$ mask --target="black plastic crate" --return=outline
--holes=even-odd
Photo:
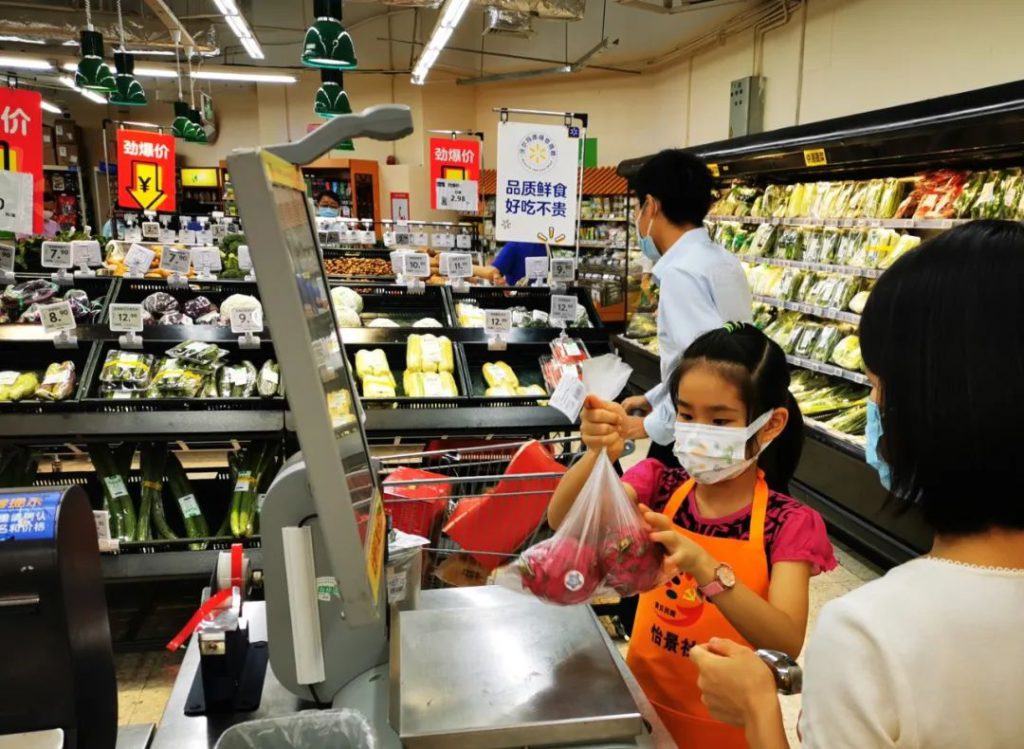
[[[0,371],[35,371],[42,383],[42,377],[49,364],[71,360],[75,365],[76,385],[75,390],[70,397],[62,401],[44,401],[32,398],[16,402],[4,401],[0,402],[0,413],[14,413],[39,414],[71,410],[77,410],[78,400],[84,396],[86,389],[85,382],[88,376],[90,359],[94,344],[80,340],[78,348],[66,349],[57,349],[51,341],[0,341]]]
[[[236,281],[189,281],[188,288],[178,289],[169,287],[166,281],[158,279],[122,279],[111,301],[118,303],[127,303],[140,304],[150,295],[157,292],[165,292],[174,297],[180,305],[199,296],[204,296],[220,308],[225,299],[234,294],[245,294],[259,299],[259,292],[256,282]],[[107,323],[108,317],[104,314],[103,322]],[[265,319],[264,323],[269,329],[269,322]]]
[[[489,351],[486,343],[463,343],[468,378],[472,389],[471,396],[479,401],[480,405],[499,407],[508,406],[540,405],[540,401],[546,401],[549,396],[515,396],[489,397],[485,395],[488,386],[482,372],[483,364],[503,361],[511,367],[516,374],[521,386],[539,385],[547,390],[540,364],[540,358],[551,354],[550,346],[546,343],[508,343],[506,351]]]
[[[64,285],[59,286],[55,296],[48,303],[61,301],[69,289],[80,289],[88,295],[90,302],[97,300],[101,301],[101,313],[96,318],[96,322],[106,319],[107,307],[109,303],[112,290],[115,284],[112,278],[106,277],[86,277],[75,279],[70,286]],[[28,274],[18,273],[15,277],[16,284],[39,279],[46,280],[51,280],[49,275],[37,274]],[[81,320],[77,323],[83,325],[91,324],[92,320]],[[22,323],[6,323],[12,325],[22,325]]]
[[[453,313],[457,317],[457,304],[462,303],[474,304],[482,309],[508,309],[516,307],[524,307],[529,310],[539,310],[546,313],[550,312],[552,291],[548,288],[530,287],[519,287],[507,288],[503,287],[478,286],[461,293],[452,289]],[[570,327],[569,330],[602,330],[604,326],[593,306],[588,289],[574,287],[558,293],[569,295],[575,295],[580,306],[584,308],[593,328],[580,328]],[[539,329],[554,330],[554,325]]]
[[[423,294],[412,294],[403,286],[391,284],[353,282],[331,278],[330,287],[345,286],[359,293],[363,300],[363,310],[360,314],[364,328],[376,318],[383,317],[393,320],[402,328],[413,329],[414,322],[427,317],[435,319],[445,327],[453,327],[443,290],[441,286],[425,286]],[[422,332],[431,332],[431,328],[421,328]]]
[[[285,398],[277,396],[266,398],[255,396],[248,398],[168,398],[108,399],[100,395],[100,376],[108,351],[121,348],[116,340],[98,343],[95,362],[89,381],[82,393],[83,401],[89,405],[90,409],[99,412],[206,411],[284,409]],[[230,352],[223,362],[230,364],[235,364],[245,360],[252,362],[258,370],[266,360],[275,358],[272,343],[264,340],[257,349],[240,349],[237,343],[221,341],[216,344]],[[142,353],[154,355],[154,373],[160,357],[169,349],[181,342],[180,340],[158,340],[144,339]]]
[[[384,398],[360,399],[364,409],[390,408],[417,409],[451,409],[465,406],[469,391],[466,380],[464,356],[459,345],[453,342],[454,371],[452,373],[459,391],[459,398],[413,398],[404,395],[403,378],[406,367],[406,343],[352,344],[345,344],[344,348],[349,361],[354,383],[361,397],[362,389],[360,380],[356,373],[356,353],[360,350],[368,350],[379,349],[383,350],[396,383],[397,398]]]

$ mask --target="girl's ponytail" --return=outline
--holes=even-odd
[[[786,427],[762,453],[759,458],[758,465],[764,471],[766,482],[771,490],[783,494],[789,494],[789,483],[800,461],[804,438],[804,424],[801,411],[792,393],[787,392],[786,406],[789,416]]]

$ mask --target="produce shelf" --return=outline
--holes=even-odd
[[[854,372],[834,365],[826,364],[811,359],[786,354],[787,360],[791,365],[823,374],[841,378],[862,385],[870,385],[870,382],[865,374],[858,372]]]
[[[413,324],[418,320],[424,318],[434,318],[445,328],[454,327],[443,286],[425,286],[422,294],[411,294],[403,287],[382,283],[362,283],[332,278],[328,284],[332,287],[345,286],[358,293],[363,300],[363,309],[359,316],[365,326],[378,317],[386,317],[396,322],[408,332],[430,332],[430,329],[414,329]],[[346,332],[355,328],[342,328],[343,337]]]
[[[871,278],[879,278],[885,270],[882,269],[864,268],[849,266],[819,263],[751,255],[737,255],[740,260],[747,263],[798,268],[812,271]]]
[[[818,439],[825,442],[859,460],[865,460],[865,452],[863,438],[857,438],[835,430],[812,418],[804,417],[804,422],[809,431],[813,431]]]
[[[632,340],[622,335],[614,337],[614,346],[619,356],[633,368],[633,374],[630,379],[630,383],[636,388],[645,392],[651,389],[662,381],[660,369],[660,357],[654,354]]]
[[[570,431],[575,428],[562,413],[550,407],[528,406],[511,406],[499,408],[471,405],[448,409],[375,409],[366,411],[366,427],[370,439],[380,439],[466,436],[489,437],[495,435],[510,435],[532,436],[557,431]]]
[[[767,296],[753,295],[753,300],[758,303],[778,308],[802,313],[859,326],[861,317],[853,313],[840,311],[830,308],[789,301]]]
[[[875,227],[901,229],[943,230],[968,223],[971,219],[931,218],[925,219],[877,218],[826,218],[804,217],[768,217],[709,215],[706,220],[712,222],[726,222],[746,224],[767,224],[787,226],[804,226],[813,228],[836,227]]]
[[[281,435],[285,428],[285,412],[282,400],[275,411],[263,402],[262,407],[253,410],[159,411],[141,411],[125,408],[118,410],[115,404],[100,412],[90,411],[80,405],[78,411],[35,413],[28,417],[22,414],[0,412],[0,441],[22,443],[26,439],[38,439],[47,438],[61,442],[106,442],[120,438],[179,439],[218,437],[247,439],[263,436]]]

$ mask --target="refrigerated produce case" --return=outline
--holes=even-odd
[[[705,223],[714,238],[743,260],[754,294],[754,321],[785,348],[794,373],[793,390],[809,424],[804,454],[794,480],[794,493],[821,511],[834,531],[885,564],[899,563],[928,549],[932,539],[913,509],[902,512],[887,496],[864,457],[863,438],[868,382],[860,356],[857,330],[863,305],[876,279],[901,255],[936,233],[977,218],[1024,219],[1024,147],[1024,81],[969,92],[696,147],[689,150],[704,159],[718,179],[719,197]],[[615,347],[634,367],[634,387],[645,390],[656,382],[658,361],[641,334],[650,328],[642,310],[630,308],[628,326],[637,335],[617,337]],[[621,162],[618,172],[627,177],[642,165],[644,158]]]

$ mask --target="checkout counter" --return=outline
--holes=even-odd
[[[297,143],[234,152],[228,160],[264,307],[277,332],[274,341],[301,450],[281,470],[265,498],[261,518],[266,602],[236,602],[230,625],[245,629],[247,643],[268,642],[269,661],[256,710],[195,715],[194,684],[203,660],[225,655],[215,642],[193,635],[168,705],[151,745],[156,749],[202,749],[213,746],[225,731],[247,721],[292,715],[302,710],[331,706],[358,711],[373,726],[382,749],[450,747],[492,749],[503,747],[577,746],[610,749],[669,747],[675,746],[589,606],[557,607],[494,586],[423,591],[412,605],[388,608],[384,570],[386,523],[380,487],[371,468],[361,409],[336,328],[313,217],[299,168],[352,137],[394,140],[412,132],[412,118],[406,106],[384,106],[330,120]]]

